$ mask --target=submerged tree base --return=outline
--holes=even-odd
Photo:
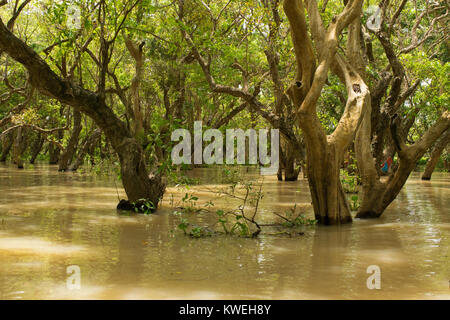
[[[374,211],[364,211],[362,212],[358,212],[358,214],[356,216],[357,219],[376,219],[380,217],[382,215]]]
[[[117,206],[117,210],[128,211],[134,211],[134,205],[130,202],[127,200],[122,199]]]
[[[351,216],[345,216],[341,217],[338,219],[332,218],[329,216],[316,216],[316,219],[319,224],[325,225],[327,226],[332,225],[349,224],[353,222],[353,220]]]
[[[128,211],[130,211],[142,214],[150,214],[155,212],[156,211],[156,207],[150,200],[142,199],[138,201],[134,202],[131,202],[127,200],[122,199],[117,206],[117,210]]]

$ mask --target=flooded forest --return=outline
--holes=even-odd
[[[449,1],[407,0],[27,0],[0,0],[0,300],[175,300],[313,300],[450,299],[450,70]]]

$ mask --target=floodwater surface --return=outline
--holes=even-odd
[[[435,173],[431,182],[420,181],[418,174],[413,174],[402,192],[381,218],[376,220],[355,220],[353,224],[339,227],[304,227],[304,235],[291,236],[266,232],[256,239],[222,236],[192,240],[176,228],[181,219],[173,213],[173,207],[185,193],[197,195],[201,207],[208,201],[213,201],[217,208],[230,208],[237,204],[225,197],[219,198],[207,191],[218,187],[220,177],[215,169],[198,169],[188,175],[200,179],[200,184],[189,189],[169,188],[160,211],[152,215],[120,214],[115,209],[119,197],[124,198],[124,190],[112,178],[70,173],[58,173],[56,167],[40,166],[22,171],[3,165],[0,169],[0,299],[450,299],[450,260],[449,256],[450,232],[450,175]],[[265,177],[263,184],[264,198],[261,203],[261,219],[268,222],[276,220],[272,212],[282,213],[296,205],[309,217],[313,218],[307,182],[284,183],[276,181],[276,177]],[[367,286],[367,268],[374,265],[381,269],[381,290],[369,290]],[[81,289],[75,290],[66,284],[70,276],[67,272],[69,266],[79,266]],[[214,222],[214,213],[192,213],[191,218],[201,225]]]

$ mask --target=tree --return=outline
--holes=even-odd
[[[361,122],[362,118],[366,112],[370,93],[366,84],[350,62],[359,56],[359,19],[362,8],[362,1],[357,0],[349,1],[341,13],[331,20],[326,30],[315,0],[306,1],[312,36],[312,41],[308,33],[307,24],[302,1],[284,0],[284,10],[290,22],[291,30],[297,65],[297,75],[294,83],[290,89],[290,96],[294,103],[299,125],[302,129],[306,141],[308,178],[316,219],[323,224],[332,224],[347,223],[352,221],[348,202],[340,181],[340,168],[343,161],[344,154],[350,145]],[[317,113],[317,103],[328,77],[330,68],[345,84],[348,96],[343,116],[332,134],[327,136],[322,126]],[[339,37],[348,25],[348,51],[352,56],[345,57],[338,53]],[[313,40],[316,47],[317,53],[313,51]]]
[[[442,15],[438,15],[428,26],[423,36],[420,40],[416,32],[418,27],[427,15],[435,14],[440,5],[425,8],[421,15],[416,15],[416,19],[408,22],[413,24],[411,42],[396,51],[390,38],[401,12],[405,9],[406,1],[402,1],[389,18],[387,12],[388,1],[380,3],[380,8],[376,17],[380,22],[375,26],[367,25],[370,31],[374,33],[381,45],[392,72],[392,77],[380,77],[377,87],[384,87],[384,91],[390,86],[389,93],[382,108],[378,107],[382,97],[375,97],[371,102],[377,101],[364,116],[363,124],[358,132],[355,144],[359,169],[362,180],[362,193],[361,206],[357,214],[357,218],[369,218],[380,217],[388,206],[397,196],[405,184],[411,173],[415,169],[417,162],[424,154],[450,127],[450,112],[446,110],[438,110],[441,114],[435,123],[414,142],[407,144],[407,134],[410,129],[419,110],[412,110],[415,114],[403,117],[400,111],[406,99],[414,93],[420,81],[412,83],[406,74],[405,68],[400,58],[401,54],[408,53],[415,49],[437,31],[434,27],[437,20],[448,17],[448,11]],[[395,152],[398,156],[398,164],[394,169],[388,179],[383,181],[378,173],[379,161],[382,157],[383,147],[386,143],[387,154],[394,157]],[[373,90],[383,95],[383,90]],[[375,146],[372,151],[370,145]]]
[[[99,9],[101,42],[100,59],[100,79],[97,92],[90,91],[78,84],[69,77],[68,79],[57,75],[43,59],[40,55],[12,33],[0,18],[0,51],[5,53],[24,66],[27,70],[30,84],[41,93],[57,100],[64,104],[72,107],[76,110],[89,116],[104,132],[118,156],[121,164],[121,174],[124,187],[130,202],[147,199],[157,206],[165,188],[161,176],[157,175],[150,179],[146,166],[142,147],[128,128],[114,113],[108,106],[105,99],[106,85],[106,76],[108,72],[108,65],[111,55],[110,50],[120,31],[124,21],[137,4],[136,2],[124,7],[124,13],[121,21],[108,41],[105,37],[105,31],[106,3],[101,0]]]
[[[289,82],[291,64],[282,59],[289,51],[285,40],[287,32],[283,28],[279,10],[281,2],[276,0],[257,2],[220,2],[214,1],[202,2],[202,6],[195,11],[189,1],[178,0],[178,18],[180,30],[191,51],[190,53],[200,66],[211,92],[218,95],[238,98],[243,102],[241,106],[246,108],[253,116],[259,116],[282,134],[281,153],[281,163],[278,179],[283,181],[282,168],[284,168],[284,180],[289,181],[297,181],[299,173],[299,165],[305,162],[305,146],[295,122],[295,118],[292,111],[293,105],[286,92],[286,87]],[[197,19],[203,12],[208,19]],[[224,59],[224,64],[211,63]],[[266,63],[268,71],[261,70]],[[189,28],[194,25],[201,28]]]

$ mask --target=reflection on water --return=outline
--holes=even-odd
[[[59,174],[54,167],[42,166],[32,170],[19,171],[10,167],[0,166],[0,299],[168,299],[172,298],[195,299],[388,299],[401,298],[450,299],[450,267],[449,262],[450,222],[450,175],[435,174],[431,182],[420,182],[417,174],[412,177],[403,191],[381,219],[369,221],[356,221],[351,225],[339,227],[321,227],[306,229],[304,236],[294,237],[263,235],[258,239],[245,239],[227,237],[193,240],[178,233],[174,236],[171,232],[179,221],[171,213],[170,198],[179,199],[186,191],[169,188],[161,210],[153,216],[132,215],[128,216],[118,215],[115,209],[118,196],[125,197],[122,189],[117,190],[113,180],[77,174]],[[265,197],[262,203],[264,220],[271,221],[273,211],[282,212],[297,204],[312,216],[309,194],[306,182],[280,183],[270,176],[264,182]],[[191,188],[188,192],[197,194],[202,202],[213,198],[207,190],[220,180],[220,175],[214,169],[201,169],[189,174],[200,179],[201,185]],[[77,264],[81,269],[81,291],[69,291],[66,286],[66,267]],[[381,290],[368,290],[366,268],[371,265],[378,265],[381,269]],[[210,214],[202,213],[195,217],[201,224],[211,221]],[[232,206],[228,199],[213,199],[217,206]]]

